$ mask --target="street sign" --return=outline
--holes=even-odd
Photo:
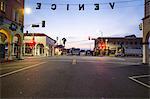
[[[39,25],[37,24],[32,24],[32,27],[39,27]]]

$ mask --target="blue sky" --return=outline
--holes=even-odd
[[[139,31],[138,25],[143,21],[141,20],[144,16],[144,0],[26,0],[25,5],[25,7],[31,7],[33,12],[29,15],[25,14],[25,31],[28,30],[29,32],[33,32],[44,33],[53,38],[55,40],[57,36],[61,40],[64,36],[67,40],[66,47],[69,48],[73,47],[86,48],[86,49],[93,48],[94,44],[94,42],[88,40],[88,37],[96,38],[101,36],[106,37],[106,36],[113,37],[111,36],[123,37],[127,35],[134,34],[139,37],[143,36],[141,31]],[[30,24],[39,23],[43,20],[47,21],[46,22],[46,27],[44,28],[32,28],[26,25]],[[77,4],[86,4],[84,9],[86,10],[82,11],[77,10],[79,9]],[[39,10],[35,10],[37,1],[42,3],[42,8]],[[117,2],[119,3],[115,3],[115,8],[112,10],[109,5],[110,4],[105,4],[103,3],[108,3],[111,2]],[[95,2],[100,4],[100,10],[96,11],[94,10],[95,6],[94,7]],[[51,4],[53,3],[57,5],[57,9],[55,11],[51,10]],[[68,11],[66,10],[66,6],[65,4],[70,4],[70,10]],[[117,1],[135,1],[133,2],[120,2],[120,3]],[[76,4],[77,5],[71,5],[72,4]],[[60,4],[64,4],[64,5],[60,5]]]

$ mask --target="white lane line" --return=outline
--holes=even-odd
[[[125,60],[124,58],[114,58],[114,59],[122,61],[126,61]]]
[[[69,62],[73,60],[48,60],[51,61],[55,61],[53,62],[57,61],[64,62]]]
[[[14,67],[6,67],[0,68],[0,70],[12,69],[21,68],[23,67],[18,67],[20,66],[16,67],[18,66]]]
[[[132,78],[137,78],[146,77],[150,77],[150,75],[141,75],[139,76],[132,76]]]
[[[114,62],[104,61],[106,62],[102,61],[96,61],[98,60],[94,61],[83,61],[79,60],[78,62],[87,62],[94,63],[92,62],[97,63],[112,64],[117,64],[130,65],[139,65],[141,63],[137,63],[127,62]]]
[[[150,85],[144,83],[138,80],[137,80],[134,78],[135,76],[131,77],[128,78],[144,86],[148,88],[150,88]],[[143,75],[137,77],[136,75],[136,78],[147,77],[149,76]]]
[[[72,62],[72,64],[77,64],[77,60],[75,59],[73,59]]]
[[[106,63],[114,64],[118,64],[131,65],[139,65],[140,63],[127,62],[107,62]]]
[[[34,65],[33,65],[23,68],[17,70],[7,73],[0,75],[0,78],[10,75],[16,73],[21,72],[21,71],[29,69],[37,66],[43,64],[47,62],[42,62]]]

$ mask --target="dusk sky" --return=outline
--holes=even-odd
[[[28,30],[29,32],[40,33],[44,33],[52,38],[56,40],[56,37],[59,37],[61,40],[64,36],[67,40],[66,46],[67,48],[76,47],[87,49],[93,48],[94,44],[94,41],[89,41],[88,38],[89,36],[93,38],[102,37],[100,36],[107,37],[117,37],[123,37],[127,35],[135,34],[136,36],[141,37],[142,35],[142,31],[139,31],[139,24],[143,21],[141,20],[144,16],[144,0],[25,0],[25,7],[29,7],[33,10],[31,14],[25,14],[25,31]],[[43,20],[47,21],[46,22],[46,27],[44,28],[34,28],[30,27],[30,24],[40,23]],[[100,4],[100,10],[96,11],[94,10],[95,6],[94,7],[95,2]],[[85,4],[85,10],[83,11],[79,11],[79,5],[77,4]],[[37,10],[35,4],[39,2],[43,3],[42,4],[41,9]],[[57,5],[57,9],[56,10],[52,10],[51,8],[51,4],[55,4]],[[115,2],[115,4],[114,9],[111,9],[109,2]],[[67,4],[70,4],[70,8],[68,12],[67,10]],[[123,2],[125,1],[130,1],[128,2]]]

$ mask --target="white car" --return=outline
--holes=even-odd
[[[80,52],[80,56],[85,56],[86,55],[86,51],[85,50],[81,50]]]

